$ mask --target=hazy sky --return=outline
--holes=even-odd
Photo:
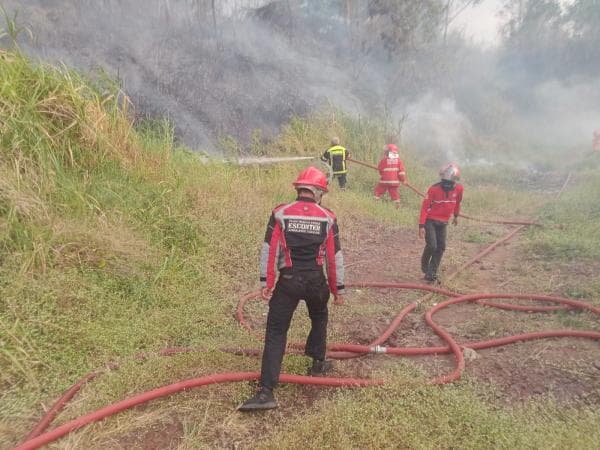
[[[474,43],[488,47],[497,45],[499,41],[498,31],[501,24],[499,13],[505,0],[483,0],[481,3],[473,7],[468,8],[458,16],[452,26],[456,29],[464,32],[466,36],[472,39]],[[575,0],[559,0],[563,10],[569,5]]]
[[[463,12],[458,16],[453,25],[454,29],[462,30],[466,36],[472,39],[474,43],[486,46],[495,46],[498,42],[498,32],[500,21],[498,14],[501,6],[501,0],[485,0],[474,7],[469,8]]]

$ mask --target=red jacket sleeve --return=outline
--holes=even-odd
[[[461,203],[463,196],[463,186],[459,184],[456,185],[457,194],[456,203],[454,211],[454,216],[457,217],[460,213]]]
[[[277,262],[281,235],[281,228],[279,224],[275,219],[274,214],[272,214],[269,220],[261,252],[260,265],[260,281],[262,286],[272,289],[274,287],[276,279]]]
[[[419,223],[419,225],[424,225],[427,217],[427,211],[430,207],[432,202],[432,190],[433,189],[429,188],[426,196],[422,203],[420,214]]]

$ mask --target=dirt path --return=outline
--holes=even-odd
[[[472,353],[473,359],[467,361],[465,377],[472,377],[488,385],[498,398],[510,404],[537,396],[547,396],[564,403],[600,404],[600,343],[583,339],[567,338],[528,342]],[[521,249],[523,237],[518,235],[513,240],[501,246],[458,277],[449,287],[464,292],[534,292],[547,294],[566,295],[567,287],[576,285],[578,280],[597,272],[598,268],[580,264],[547,265],[542,262],[524,258]],[[348,280],[423,282],[418,263],[424,242],[416,240],[416,232],[385,227],[376,223],[354,220],[345,230],[345,236]],[[476,305],[458,305],[438,312],[435,319],[461,342],[481,340],[529,331],[568,328],[599,330],[598,320],[580,312],[536,314],[503,311]],[[381,290],[358,291],[359,300],[381,308],[371,308],[373,313],[380,313],[387,307],[386,314],[375,316],[364,314],[345,323],[333,323],[336,337],[347,337],[349,342],[368,343],[381,333],[400,309],[419,295]],[[394,346],[427,346],[442,344],[424,322],[422,312],[410,315],[387,343]],[[460,233],[450,229],[448,247],[442,266],[442,274],[450,272],[487,245],[462,241]],[[430,377],[453,369],[453,359],[448,356],[411,358]],[[382,357],[361,358],[357,372],[365,372],[365,365],[375,368],[381,364]],[[511,227],[493,227],[495,234],[507,233]],[[357,292],[348,294],[350,303]]]

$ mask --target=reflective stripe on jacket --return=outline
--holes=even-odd
[[[404,166],[398,155],[390,152],[387,157],[385,157],[379,162],[378,167],[380,174],[380,183],[395,186],[397,186],[406,179],[406,175]]]
[[[325,262],[327,269],[327,276],[330,289],[333,294],[343,293],[344,285],[344,262],[340,243],[338,226],[334,213],[318,204],[312,199],[299,197],[295,202],[278,206],[273,211],[268,224],[261,253],[260,268],[260,280],[262,285],[270,288],[274,287],[276,279],[276,271],[285,268],[302,271],[307,270],[321,270]]]
[[[334,146],[325,151],[323,155],[322,160],[327,161],[331,167],[334,175],[347,173],[346,160],[349,154],[348,150],[344,147],[337,145],[339,146]]]
[[[458,216],[460,212],[460,206],[463,195],[463,186],[457,183],[451,191],[445,191],[440,183],[436,183],[429,188],[426,196],[422,204],[419,222],[420,225],[424,225],[427,219],[444,222],[448,222],[451,216]]]

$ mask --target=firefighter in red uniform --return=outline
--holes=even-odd
[[[457,183],[460,177],[459,168],[452,162],[441,169],[439,173],[441,178],[440,182],[433,185],[428,189],[427,194],[422,204],[419,222],[419,238],[425,238],[426,243],[421,260],[421,267],[426,281],[433,282],[437,279],[437,271],[446,247],[446,234],[448,221],[453,215],[453,224],[457,226],[457,218],[460,212],[460,206],[463,195],[463,186]]]
[[[406,184],[407,180],[404,165],[399,156],[397,146],[393,144],[387,144],[384,149],[384,155],[378,165],[378,169],[380,173],[380,179],[375,188],[374,196],[376,200],[380,200],[381,196],[387,191],[398,209],[400,206],[400,197],[398,189],[401,182]]]
[[[298,196],[294,202],[277,206],[273,211],[269,220],[261,254],[261,266],[260,280],[263,287],[262,297],[269,302],[269,307],[262,361],[260,386],[256,394],[237,408],[242,411],[269,409],[278,407],[272,391],[277,386],[286,345],[287,335],[293,314],[300,300],[305,300],[311,322],[311,330],[306,341],[305,354],[313,359],[309,374],[316,376],[322,375],[333,367],[331,361],[325,360],[328,313],[328,302],[331,292],[334,296],[334,304],[343,305],[344,267],[336,218],[333,212],[320,205],[321,196],[328,191],[326,175],[314,167],[309,167],[302,172],[294,183]],[[327,279],[322,271],[324,262],[327,267]],[[275,284],[277,269],[280,276]]]

